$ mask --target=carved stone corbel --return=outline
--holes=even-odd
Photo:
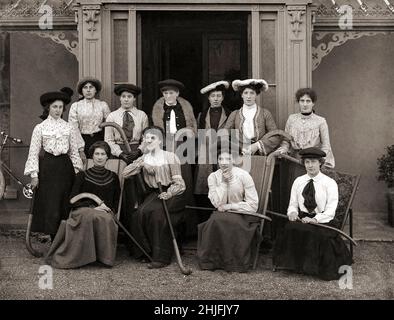
[[[299,31],[300,33],[301,24],[303,24],[304,23],[303,16],[306,12],[306,8],[303,6],[288,6],[287,8],[289,14],[291,18],[290,22],[292,29],[293,34],[294,32],[295,37],[298,37]]]
[[[99,23],[100,5],[86,5],[82,7],[83,13],[83,20],[86,25],[87,23],[87,29],[90,33],[90,35],[92,38],[94,34],[97,29],[96,24],[98,24]]]

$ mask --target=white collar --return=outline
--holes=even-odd
[[[243,106],[244,110],[249,111],[257,109],[257,105],[256,103],[250,106],[245,105],[247,104],[243,104]]]
[[[323,176],[323,173],[322,175],[321,170],[315,177],[311,177],[307,174],[306,173],[306,177],[309,181],[311,179],[316,182],[320,180]]]

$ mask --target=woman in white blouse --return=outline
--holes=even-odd
[[[186,186],[181,174],[180,159],[173,153],[162,149],[163,145],[164,131],[160,127],[152,126],[147,128],[143,132],[143,141],[145,153],[124,169],[123,176],[127,178],[142,172],[144,180],[150,192],[139,207],[137,211],[133,216],[132,232],[137,241],[144,246],[147,251],[151,253],[153,261],[148,267],[151,268],[161,268],[170,264],[173,253],[173,245],[169,227],[163,207],[162,199],[166,200],[172,223],[175,229],[183,219],[185,203],[184,191],[186,190]],[[159,181],[163,187],[163,192],[159,194],[158,185]]]
[[[245,272],[250,268],[255,252],[256,245],[259,238],[258,228],[259,224],[259,219],[252,216],[226,212],[227,211],[237,211],[256,212],[258,208],[258,195],[252,178],[248,172],[240,168],[233,166],[233,158],[231,154],[227,152],[221,152],[218,159],[219,169],[211,174],[208,178],[208,182],[209,192],[208,196],[216,210],[206,222],[198,225],[198,241],[197,254],[200,267],[208,270],[223,269],[227,271]]]
[[[314,90],[310,88],[302,88],[296,91],[296,99],[299,105],[300,112],[289,116],[286,125],[285,130],[292,138],[291,145],[286,141],[282,141],[281,146],[277,150],[278,153],[289,153],[293,156],[299,158],[299,151],[306,148],[317,147],[326,153],[326,156],[324,166],[331,168],[335,168],[335,162],[330,143],[328,126],[326,120],[322,117],[315,114],[313,109],[317,100],[317,96]]]
[[[84,141],[84,148],[81,146],[79,151],[82,159],[85,160],[87,155],[90,159],[92,157],[87,153],[93,143],[104,140],[104,131],[99,126],[107,117],[111,113],[107,103],[96,98],[97,97],[102,87],[101,83],[98,79],[91,77],[87,77],[80,80],[77,85],[77,91],[83,98],[71,105],[68,118],[69,123],[79,130]]]
[[[293,184],[287,214],[290,221],[276,239],[273,256],[273,262],[275,267],[294,271],[300,273],[317,276],[325,280],[334,280],[340,277],[339,268],[343,265],[351,265],[352,261],[350,253],[343,240],[338,234],[331,230],[314,227],[307,224],[326,224],[337,227],[335,216],[338,203],[338,186],[334,180],[321,172],[320,168],[324,162],[325,153],[318,148],[314,147],[301,150],[300,154],[307,173],[297,178]],[[298,220],[303,223],[294,222]]]
[[[75,173],[82,169],[83,165],[77,147],[80,136],[78,132],[67,122],[61,118],[65,110],[65,106],[70,102],[73,91],[69,88],[64,88],[57,92],[49,92],[44,94],[39,98],[44,110],[41,118],[45,121],[35,126],[33,131],[30,146],[28,158],[25,167],[24,175],[31,175],[31,185],[36,191],[33,207],[33,218],[31,231],[49,234],[53,238],[56,233],[61,220],[68,218],[69,196],[72,186]],[[39,159],[39,155],[42,148],[45,152],[43,158]]]

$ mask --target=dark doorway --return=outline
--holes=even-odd
[[[142,74],[143,103],[142,108],[150,116],[154,102],[161,96],[157,83],[161,80],[168,78],[176,79],[184,83],[187,89],[180,94],[191,102],[196,117],[201,110],[205,101],[199,92],[202,87],[212,82],[225,79],[230,80],[246,78],[248,74],[248,13],[184,12],[142,12],[141,17],[141,43],[142,65],[140,69]],[[237,109],[239,103],[234,94],[230,91],[224,103],[231,109]]]

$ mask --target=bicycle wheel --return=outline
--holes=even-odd
[[[0,201],[2,198],[4,193],[5,187],[5,181],[4,176],[0,168]]]

